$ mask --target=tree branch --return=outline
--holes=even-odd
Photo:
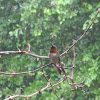
[[[10,100],[18,97],[25,98],[29,98],[35,95],[40,93],[45,90],[51,87],[50,83],[48,82],[47,86],[46,86],[38,91],[30,95],[19,95],[21,94],[17,95],[11,96],[3,100]],[[56,86],[63,82],[65,79],[64,79],[60,81],[55,84],[52,85],[52,87]]]
[[[52,64],[50,63],[48,64],[38,68],[33,71],[26,72],[16,73],[14,72],[12,73],[0,72],[0,74],[9,75],[13,75],[11,76],[15,75],[19,75],[31,73],[37,72],[37,71],[46,67]]]
[[[47,56],[41,56],[34,54],[24,51],[2,51],[1,50],[0,55],[9,54],[23,54],[31,56],[38,58],[50,58]]]
[[[94,18],[91,22],[91,23],[85,31],[80,37],[77,41],[76,39],[76,42],[75,42],[64,52],[59,56],[62,56],[68,53],[72,47],[76,44],[85,36],[87,32],[90,28],[94,22],[97,17],[98,13],[99,15],[100,9],[100,8],[99,8]]]

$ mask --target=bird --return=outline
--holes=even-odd
[[[56,46],[54,45],[52,45],[49,53],[49,57],[50,63],[55,64],[53,65],[54,67],[60,74],[61,75],[62,70],[58,67],[61,67],[61,61],[59,51],[58,51]]]
[[[27,43],[27,48],[26,52],[30,53],[30,45],[31,44]]]

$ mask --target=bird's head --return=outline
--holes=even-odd
[[[56,46],[54,45],[52,45],[50,51],[50,53],[59,53]]]

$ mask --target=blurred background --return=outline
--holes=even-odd
[[[72,43],[72,39],[78,39],[84,32],[84,31],[91,22],[97,12],[98,8],[100,8],[100,0],[0,0],[0,51],[17,51],[17,48],[20,48],[22,50],[26,50],[26,44],[30,42],[31,48],[31,53],[43,56],[47,56],[51,46],[53,39],[54,35],[56,35],[55,44],[57,46],[60,53],[64,52]],[[100,100],[100,49],[100,13],[97,18],[85,37],[75,46],[76,54],[76,60],[75,64],[77,67],[75,68],[74,79],[75,82],[80,82],[86,78],[85,86],[84,88],[85,92],[84,93],[78,88],[75,92],[70,90],[74,87],[69,86],[66,81],[62,83],[58,86],[54,87],[58,96],[64,100]],[[19,88],[22,88],[21,94],[26,95],[31,94],[37,91],[41,88],[46,86],[47,82],[41,72],[43,71],[38,71],[38,72],[31,74],[15,76],[10,76],[0,75],[0,100],[2,100],[10,95],[19,94]],[[41,62],[35,58],[27,55],[18,55],[14,54],[12,55],[3,55],[0,61],[0,71],[4,72],[8,72],[12,73],[12,71],[19,72],[31,71],[41,66]],[[36,95],[28,100],[58,100],[57,96],[52,92],[52,88],[50,88],[37,95]],[[52,84],[62,79],[63,79],[54,68],[51,66],[45,68],[44,72],[51,80]],[[67,66],[72,67],[72,61],[73,55],[71,49],[70,53],[62,57],[61,59],[65,64]],[[49,60],[47,59],[43,59],[43,65],[48,64]],[[24,98],[17,98],[14,100],[27,100]],[[71,71],[66,69],[67,74],[71,75]]]

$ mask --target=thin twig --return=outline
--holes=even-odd
[[[71,69],[77,67],[75,65],[71,67],[63,67],[63,69]],[[61,68],[60,66],[59,68]]]
[[[76,65],[75,64],[75,47],[73,46],[73,57],[72,66]],[[72,68],[72,72],[71,77],[73,80],[74,76],[74,68]],[[73,44],[74,44],[75,40],[73,40]]]

